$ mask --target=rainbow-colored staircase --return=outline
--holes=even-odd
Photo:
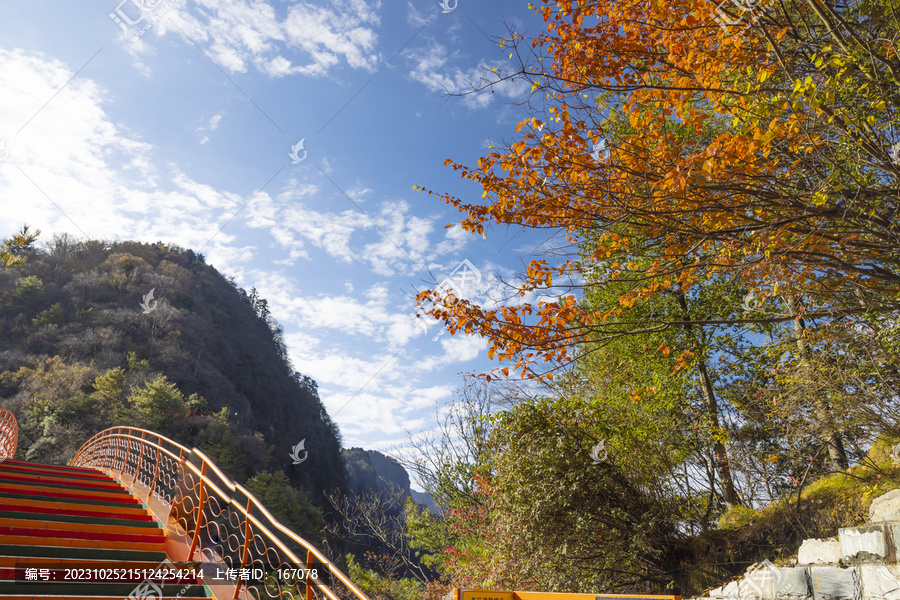
[[[210,598],[221,600],[254,600],[262,597],[285,600],[370,600],[366,595],[319,550],[277,521],[246,489],[229,479],[200,450],[187,448],[154,432],[130,427],[114,427],[96,434],[77,451],[69,467],[15,461],[19,429],[13,412],[0,407],[0,599],[80,600]]]
[[[156,518],[130,490],[106,474],[91,468],[57,466],[6,460],[0,463],[0,598],[53,600],[69,598],[87,599],[134,598],[210,598],[208,588],[195,579],[163,584],[144,581],[141,573],[159,568],[166,559],[164,530]],[[132,571],[132,576],[123,581],[116,580]]]

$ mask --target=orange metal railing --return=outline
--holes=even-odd
[[[233,597],[294,599],[294,598],[339,600],[343,597],[369,600],[365,594],[312,545],[279,523],[246,489],[230,480],[198,449],[191,450],[158,434],[137,428],[115,427],[98,433],[81,447],[72,462],[72,466],[88,466],[119,472],[123,483],[138,489],[168,510],[168,517],[185,535],[189,550],[184,560],[215,563],[229,569],[249,569],[264,573],[262,580],[236,581]],[[316,569],[318,577],[297,578],[299,569]]]
[[[0,408],[0,462],[7,459],[14,459],[17,447],[18,435],[18,427],[16,419],[12,412],[4,408]]]

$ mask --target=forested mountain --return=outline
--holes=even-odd
[[[112,425],[130,425],[156,430],[188,446],[197,445],[238,482],[245,482],[258,473],[283,471],[292,485],[321,507],[325,490],[344,490],[345,480],[339,433],[319,399],[315,382],[292,369],[278,326],[271,317],[266,301],[243,289],[204,262],[203,255],[171,245],[127,242],[76,241],[64,236],[50,241],[42,251],[29,244],[16,248],[6,268],[0,269],[0,405],[14,411],[20,422],[19,458],[62,464],[93,434]],[[289,456],[292,447],[304,439],[308,458],[296,466]]]

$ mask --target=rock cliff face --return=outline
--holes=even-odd
[[[408,474],[404,468],[399,463],[385,455],[377,451],[367,451],[368,457],[377,476],[377,483],[379,491],[388,491],[392,489],[401,489],[406,495],[410,495],[410,479]]]
[[[370,492],[386,492],[392,490],[400,490],[404,496],[411,496],[416,503],[427,507],[433,512],[439,510],[429,494],[411,490],[409,476],[405,468],[393,459],[377,451],[358,448],[350,448],[342,452],[347,471],[347,492],[359,494]]]
[[[709,598],[720,600],[900,600],[900,490],[895,490],[874,500],[870,508],[869,522],[863,526],[840,529],[835,539],[805,539],[799,550],[795,565],[777,566],[767,561],[752,566],[741,579],[709,592]]]

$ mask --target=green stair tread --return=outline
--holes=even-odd
[[[83,505],[103,506],[125,508],[140,508],[142,504],[94,500],[89,497],[83,499],[61,498],[31,494],[23,494],[0,491],[0,498],[4,498],[24,500],[39,500],[45,502],[57,502],[66,504],[72,507]]]
[[[0,519],[5,518],[26,520],[56,522],[76,523],[102,525],[113,525],[133,527],[139,527],[160,529],[161,527],[159,523],[151,521],[137,521],[125,520],[114,518],[96,518],[83,516],[61,515],[54,515],[43,513],[33,513],[25,511],[8,511],[0,510]]]
[[[43,595],[62,595],[75,597],[82,596],[115,596],[121,598],[127,598],[141,583],[48,582],[40,582],[24,581],[20,582],[0,581],[0,597],[8,597],[13,594],[38,596]],[[202,598],[208,597],[206,587],[202,584],[157,584],[165,596],[197,597]],[[185,587],[189,588],[182,593]]]
[[[64,558],[109,560],[162,562],[167,558],[164,552],[133,550],[47,546],[0,545],[0,556],[8,556],[25,558],[30,557]]]

